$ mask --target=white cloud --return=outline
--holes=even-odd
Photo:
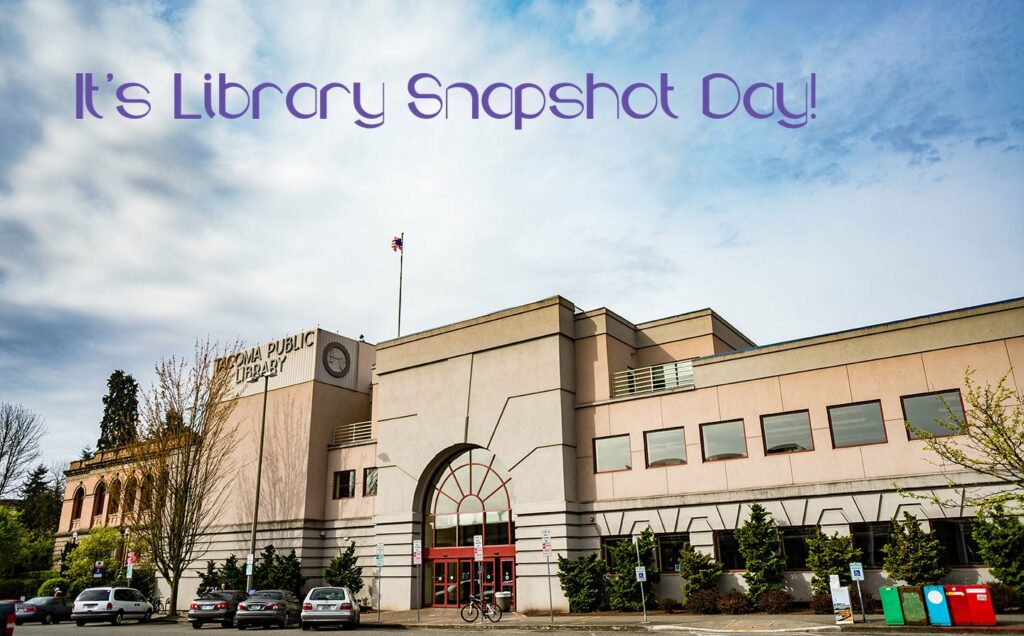
[[[620,37],[633,37],[639,35],[649,25],[650,20],[639,0],[587,0],[584,6],[580,7],[576,15],[576,35],[581,41],[606,44]]]

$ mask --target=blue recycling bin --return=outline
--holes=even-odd
[[[943,586],[937,585],[924,586],[923,590],[929,621],[933,626],[951,626],[952,624],[949,607]]]

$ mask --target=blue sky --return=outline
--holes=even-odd
[[[655,3],[624,1],[481,3],[247,3],[218,0],[185,4],[150,2],[13,2],[0,5],[0,400],[24,403],[48,420],[47,459],[68,458],[96,439],[106,376],[122,367],[148,385],[157,358],[186,351],[196,337],[260,342],[313,325],[376,341],[393,337],[398,258],[387,248],[393,233],[407,233],[404,332],[419,330],[559,293],[586,309],[604,305],[638,322],[710,305],[760,344],[1024,295],[1024,214],[1024,73],[1024,6],[1017,2]],[[404,112],[404,80],[423,70],[450,82],[583,82],[587,71],[619,85],[671,75],[677,119],[537,121],[516,132],[508,121],[416,120]],[[197,87],[203,72],[224,72],[242,82],[387,84],[387,125],[362,131],[347,118],[301,121],[276,114],[254,121],[173,121],[168,110],[170,78],[179,71]],[[738,115],[718,122],[700,116],[700,78],[726,71],[744,85],[759,81],[798,85],[817,74],[817,119],[798,131]],[[146,83],[154,92],[154,112],[144,120],[74,120],[74,73],[82,71]]]

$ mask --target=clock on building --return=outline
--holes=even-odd
[[[351,364],[351,358],[347,349],[341,343],[333,342],[326,345],[324,349],[322,359],[325,370],[332,376],[336,378],[343,378],[348,374]]]

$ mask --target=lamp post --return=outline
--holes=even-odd
[[[274,377],[276,373],[265,372],[265,373],[252,379],[249,383],[254,383],[263,377],[264,382],[262,412],[260,431],[254,508],[250,540],[250,553],[252,560],[251,570],[247,565],[246,592],[253,590],[255,561],[256,537],[260,498],[262,464],[263,460],[265,430],[268,386],[270,377]]]

